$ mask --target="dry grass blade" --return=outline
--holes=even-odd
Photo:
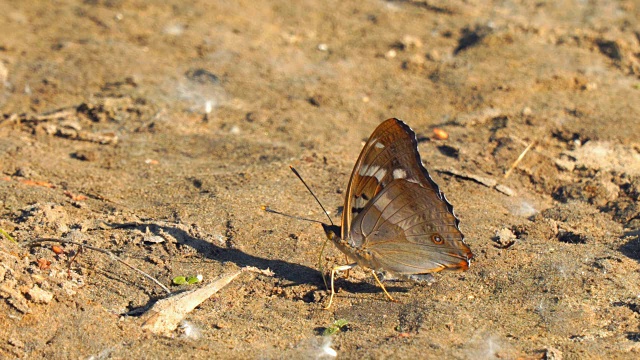
[[[11,241],[15,243],[17,243],[17,241],[4,230],[0,228],[0,234],[4,236]]]
[[[506,172],[504,176],[505,180],[506,179],[522,160],[527,153],[536,142],[535,140],[528,145],[514,162],[511,166]]]

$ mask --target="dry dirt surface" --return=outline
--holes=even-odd
[[[177,358],[254,359],[329,358],[574,359],[640,357],[640,7],[639,1],[442,1],[438,0],[290,1],[0,0],[0,228],[17,241],[0,235],[0,358],[101,359]],[[319,225],[263,212],[260,205],[321,221],[327,218],[287,166],[296,166],[337,222],[350,172],[364,142],[379,122],[391,117],[403,118],[417,133],[423,161],[454,207],[474,257],[469,271],[437,273],[433,283],[385,282],[397,302],[388,301],[369,273],[359,268],[335,280],[338,290],[332,308],[324,311],[328,298],[321,272],[346,261],[332,244],[319,256],[325,236]],[[167,293],[159,286],[111,256],[68,241],[106,250],[155,278],[172,292],[199,288],[219,276],[246,266],[272,270],[274,276],[246,271],[188,314],[182,326],[167,337],[142,330],[143,311]],[[173,277],[202,274],[202,283],[173,285]],[[322,335],[337,319],[347,323],[331,336]],[[62,242],[33,243],[43,237]],[[447,140],[433,132],[437,128],[449,135]]]

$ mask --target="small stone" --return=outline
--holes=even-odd
[[[184,33],[185,29],[186,28],[184,24],[168,24],[163,30],[163,32],[168,35],[177,36],[181,35]]]
[[[443,58],[442,57],[439,51],[435,49],[432,49],[426,56],[426,58],[432,61],[439,61]]]
[[[38,177],[38,174],[34,171],[28,167],[21,167],[15,170],[14,176],[16,176],[26,178],[31,178]]]
[[[165,242],[165,239],[160,236],[156,235],[148,235],[150,236],[145,236],[143,241],[146,243],[152,244],[156,244]]]
[[[322,104],[323,100],[323,96],[319,95],[315,95],[308,98],[307,100],[309,103],[310,104],[316,107],[320,107]]]
[[[45,123],[36,127],[36,132],[41,133],[43,132],[48,135],[52,135],[58,132],[58,128],[55,124],[49,123]]]
[[[559,350],[552,347],[547,347],[545,350],[545,355],[544,359],[547,360],[562,360],[562,352]]]
[[[401,43],[404,50],[409,49],[413,49],[413,48],[417,49],[422,48],[423,44],[421,40],[418,37],[410,35],[405,35],[402,40]]]
[[[214,324],[213,327],[216,329],[222,329],[229,328],[231,325],[227,322],[223,320],[220,320]]]
[[[35,303],[40,304],[49,304],[53,298],[53,294],[40,288],[39,286],[35,285],[30,289],[28,290],[27,294],[30,300]]]
[[[557,167],[561,170],[569,171],[570,172],[574,170],[575,168],[575,162],[563,159],[554,159],[554,161]]]
[[[511,229],[505,227],[497,231],[496,232],[496,239],[498,243],[502,246],[507,246],[513,243],[517,238],[515,234],[513,233]]]
[[[390,49],[392,50],[387,51],[384,56],[388,59],[392,59],[396,57],[397,55],[397,51],[393,49]]]
[[[523,108],[521,113],[522,113],[523,116],[528,116],[532,115],[532,109],[530,107],[526,107],[524,108]]]
[[[449,138],[449,134],[443,129],[438,128],[434,128],[433,131],[433,137],[439,140],[445,140]]]
[[[14,337],[12,337],[8,339],[8,343],[13,346],[20,349],[24,348],[25,345],[24,342]]]
[[[257,111],[248,112],[245,116],[245,120],[248,122],[253,123],[263,123],[267,122],[269,118],[268,113],[259,110]]]
[[[97,152],[89,150],[81,150],[72,154],[72,157],[79,160],[84,161],[92,162],[97,160],[98,156]]]
[[[218,85],[220,82],[220,78],[215,74],[205,69],[199,68],[193,68],[195,69],[190,69],[185,73],[185,77],[190,80],[197,83],[204,84],[209,84]]]
[[[4,87],[7,81],[8,77],[8,70],[7,68],[1,60],[0,63],[0,86],[2,86]]]
[[[67,281],[62,284],[62,288],[64,292],[65,293],[69,296],[75,296],[77,292],[75,290],[78,286],[79,285],[72,283],[74,282]]]

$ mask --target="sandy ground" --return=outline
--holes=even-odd
[[[639,1],[297,1],[177,1],[71,0],[34,2],[1,0],[0,13],[0,227],[18,241],[0,240],[0,358],[230,358],[331,358],[322,347],[335,349],[339,358],[567,359],[640,357],[640,24]],[[337,221],[349,175],[364,141],[380,122],[389,117],[403,118],[418,134],[423,161],[454,206],[475,257],[468,272],[437,274],[433,285],[391,282],[386,285],[399,302],[388,302],[369,274],[359,269],[336,281],[339,291],[330,310],[322,309],[328,300],[317,261],[324,237],[321,226],[264,213],[260,205],[323,221],[323,213],[287,167],[296,166]],[[170,285],[173,277],[202,274],[204,283],[246,265],[274,271],[273,276],[245,272],[187,316],[190,327],[165,338],[142,330],[139,312],[166,294],[160,287],[102,253],[63,243],[55,254],[50,243],[30,248],[26,242],[45,237],[78,242],[112,251],[128,263],[152,275],[174,292],[202,285]],[[344,257],[331,244],[323,257],[323,268],[344,264]],[[340,318],[349,323],[332,337],[322,337],[323,330]],[[450,138],[441,141],[434,136],[434,127],[445,130]],[[529,145],[529,150],[511,172],[512,165]]]

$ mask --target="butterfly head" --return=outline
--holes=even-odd
[[[322,225],[326,235],[329,240],[334,241],[335,241],[341,237],[341,229],[339,226],[326,224],[323,223]]]

